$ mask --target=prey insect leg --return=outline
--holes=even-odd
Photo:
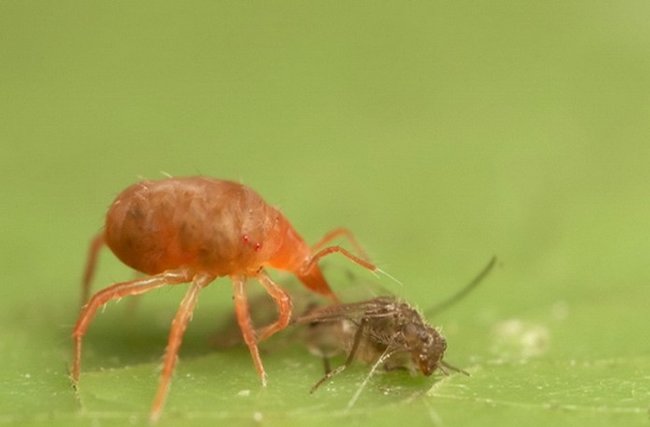
[[[191,317],[198,298],[199,291],[214,280],[214,276],[202,274],[194,277],[191,285],[184,297],[172,322],[164,359],[159,385],[152,406],[149,419],[153,422],[157,421],[160,416],[168,392],[172,374],[178,359],[178,352],[181,345],[183,336]]]
[[[112,285],[96,293],[82,309],[73,331],[74,349],[71,377],[75,385],[79,381],[81,357],[82,343],[83,338],[88,328],[98,309],[110,301],[115,299],[119,299],[126,296],[139,295],[163,286],[183,283],[191,280],[191,272],[185,269],[178,270],[170,270],[157,275]]]
[[[332,370],[330,360],[331,359],[327,356],[324,355],[322,356],[323,360],[323,365],[325,374],[328,375]]]
[[[346,411],[350,410],[356,402],[372,376],[373,376],[379,366],[383,365],[394,353],[389,346],[386,349],[375,363],[371,368],[368,374],[351,399],[346,407]]]
[[[324,383],[330,380],[331,378],[345,370],[353,361],[361,341],[366,325],[366,320],[364,317],[360,322],[356,332],[355,333],[353,344],[350,352],[346,360],[343,365],[341,365],[333,370],[328,370],[329,362],[327,363],[326,368],[326,374],[318,382],[314,384],[310,390],[310,394],[314,392]]]

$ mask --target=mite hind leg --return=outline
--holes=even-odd
[[[258,335],[258,342],[267,339],[272,335],[284,329],[289,323],[292,312],[292,301],[290,296],[274,282],[271,279],[267,274],[262,271],[258,274],[257,278],[277,305],[279,317],[277,321],[263,328]]]
[[[82,282],[81,301],[81,305],[85,304],[88,300],[91,283],[95,273],[98,255],[105,242],[104,236],[104,232],[102,231],[93,238],[89,247]]]
[[[73,361],[71,371],[71,376],[75,386],[79,381],[82,346],[82,340],[88,328],[98,309],[110,301],[127,296],[144,294],[149,291],[166,285],[170,285],[188,282],[193,278],[191,272],[185,269],[179,270],[170,270],[157,275],[130,281],[118,283],[108,287],[98,292],[91,297],[87,304],[82,307],[81,311],[72,334],[74,343]]]
[[[170,330],[167,347],[165,353],[159,385],[153,402],[150,414],[150,421],[155,422],[159,418],[167,396],[172,375],[178,358],[178,354],[187,325],[191,319],[194,308],[198,299],[199,291],[214,280],[214,276],[201,274],[194,277],[191,285],[185,295],[173,320]]]

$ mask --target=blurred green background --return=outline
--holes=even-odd
[[[76,399],[66,374],[71,350],[69,335],[78,311],[79,281],[89,239],[101,226],[105,209],[120,190],[141,177],[202,174],[243,181],[280,208],[309,242],[336,225],[352,228],[377,264],[405,284],[371,276],[336,256],[324,262],[335,289],[341,292],[362,282],[387,289],[424,309],[456,291],[495,254],[501,262],[487,282],[465,301],[430,321],[442,327],[449,342],[448,361],[472,371],[472,377],[420,378],[396,371],[375,376],[349,414],[343,409],[369,368],[359,364],[312,396],[306,391],[321,374],[321,364],[297,343],[264,349],[270,387],[262,391],[245,349],[215,350],[209,338],[231,309],[230,286],[224,279],[205,290],[188,332],[162,425],[221,423],[232,425],[392,425],[497,425],[647,425],[650,400],[650,338],[648,330],[650,227],[650,5],[647,1],[491,2],[164,2],[0,1],[0,278],[0,425],[117,425],[144,423],[157,381],[156,371],[170,322],[184,289],[164,289],[144,298],[134,311],[125,303],[112,305],[94,321],[86,340],[80,393]],[[95,289],[132,275],[108,253],[103,254]]]

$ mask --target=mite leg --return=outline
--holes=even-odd
[[[94,237],[88,250],[87,259],[82,282],[81,305],[85,304],[88,300],[90,290],[90,286],[95,272],[98,255],[100,250],[105,242],[104,237],[104,233],[103,231]]]
[[[255,332],[251,321],[246,293],[244,287],[245,281],[245,277],[241,276],[232,276],[236,317],[245,342],[249,349],[255,367],[261,379],[263,386],[266,386],[266,374],[260,356]]]
[[[214,280],[214,276],[206,275],[203,274],[195,276],[191,285],[184,297],[172,322],[164,359],[159,385],[152,406],[150,414],[150,421],[155,422],[159,418],[168,393],[172,374],[176,363],[178,359],[178,353],[182,340],[184,334],[191,317],[198,298],[199,291]]]
[[[188,282],[192,277],[191,272],[184,270],[172,270],[157,275],[135,280],[115,284],[97,292],[81,310],[80,314],[73,331],[74,349],[71,376],[75,386],[79,379],[82,344],[82,340],[97,310],[111,300],[118,299],[127,296],[142,294],[154,289],[167,285]]]
[[[373,264],[361,258],[354,255],[345,249],[339,246],[330,246],[322,249],[313,255],[309,263],[305,266],[304,271],[309,271],[320,259],[333,253],[340,253],[348,258],[352,261],[361,266],[373,272],[377,271],[377,267]]]
[[[311,248],[315,252],[321,249],[328,243],[336,238],[340,236],[347,238],[362,259],[367,260],[369,259],[365,251],[354,236],[352,232],[348,229],[343,227],[339,227],[330,231],[319,241]]]
[[[140,302],[139,303],[140,298],[138,297],[134,297],[136,298],[130,298],[127,302],[126,307],[126,311],[127,315],[134,315],[138,306]],[[133,270],[132,275],[133,279],[135,280],[147,276],[142,273],[136,270]]]
[[[360,344],[361,340],[366,324],[366,319],[362,319],[358,327],[354,337],[353,345],[350,352],[343,365],[339,366],[333,370],[329,370],[318,382],[314,384],[310,390],[310,394],[314,392],[324,383],[330,380],[331,378],[345,370],[353,361]],[[328,367],[326,364],[326,370]]]
[[[278,308],[279,317],[277,321],[272,324],[265,327],[260,331],[258,341],[264,340],[268,338],[272,335],[284,329],[289,323],[292,311],[292,301],[289,295],[273,281],[271,279],[267,274],[262,271],[258,274],[257,278],[275,302]]]

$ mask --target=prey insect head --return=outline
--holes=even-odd
[[[416,332],[413,338],[416,341],[412,347],[411,355],[415,364],[424,375],[429,376],[439,367],[442,361],[447,344],[445,339],[438,331],[431,327],[423,325],[422,329]]]

